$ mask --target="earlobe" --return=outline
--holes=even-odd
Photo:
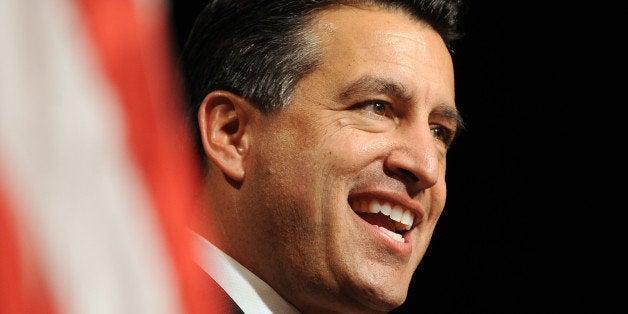
[[[248,133],[247,135],[248,111],[244,106],[249,106],[248,102],[244,99],[230,92],[224,91],[213,91],[206,96],[199,108],[197,117],[203,146],[206,155],[224,174],[233,180],[240,181],[244,179],[245,173],[245,168],[244,159],[248,150]]]

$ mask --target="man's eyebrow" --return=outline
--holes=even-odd
[[[409,102],[412,100],[412,96],[404,85],[394,80],[383,77],[377,77],[369,75],[361,77],[352,83],[340,93],[339,100],[346,100],[358,96],[366,94],[382,94],[394,98],[403,102]],[[442,117],[452,121],[456,124],[458,131],[465,129],[465,124],[460,113],[454,106],[440,105],[435,108],[435,113]]]
[[[382,94],[399,100],[403,102],[408,102],[412,99],[412,95],[409,93],[407,88],[402,84],[393,80],[381,77],[376,77],[367,75],[361,77],[352,83],[340,93],[339,100],[346,100],[360,95],[369,94]]]
[[[449,120],[453,121],[456,125],[456,134],[466,129],[465,123],[462,117],[460,112],[454,107],[446,105],[440,105],[434,108],[434,114]]]

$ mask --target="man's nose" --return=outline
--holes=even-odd
[[[440,168],[438,151],[435,140],[428,125],[420,130],[403,134],[393,148],[389,154],[385,161],[385,166],[393,175],[397,177],[405,183],[411,191],[418,192],[419,190],[426,189],[434,185],[438,181]]]

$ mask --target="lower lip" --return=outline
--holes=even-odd
[[[385,233],[378,228],[380,227],[373,225],[362,219],[356,214],[355,217],[361,221],[366,227],[370,231],[383,242],[385,243],[387,247],[398,253],[404,256],[412,254],[412,244],[411,246],[412,234],[414,229],[407,231],[404,235],[404,242],[400,242],[393,239]]]

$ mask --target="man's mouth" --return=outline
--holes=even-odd
[[[404,242],[403,234],[412,228],[414,221],[414,214],[413,212],[398,205],[386,201],[373,199],[359,199],[350,201],[351,208],[363,219],[371,224],[376,226],[391,238],[400,242]]]

